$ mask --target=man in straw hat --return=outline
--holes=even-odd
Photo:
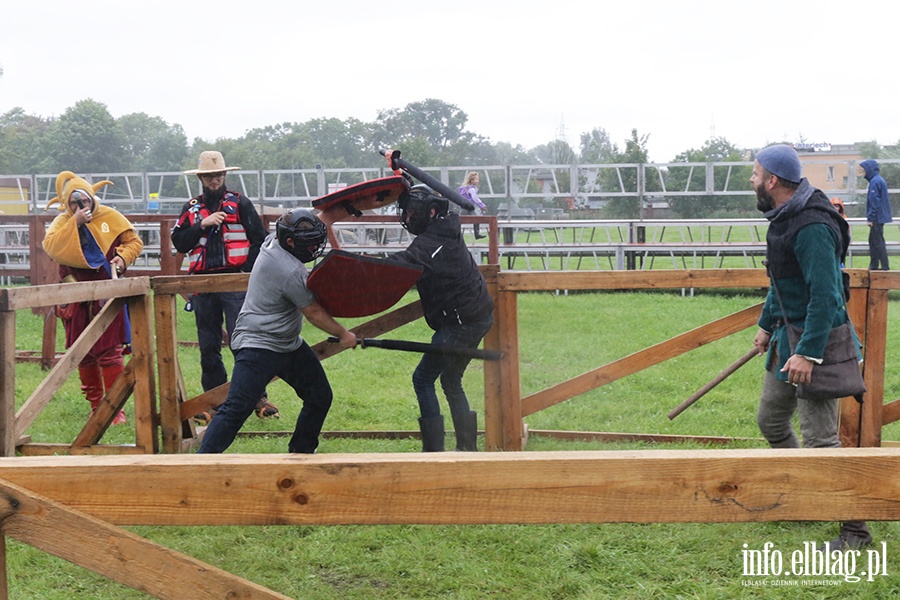
[[[91,184],[71,171],[63,171],[58,175],[56,183],[57,196],[48,202],[47,207],[58,203],[62,213],[51,222],[43,242],[43,249],[58,265],[61,282],[108,280],[118,278],[139,256],[143,248],[143,243],[128,219],[114,209],[100,204],[96,196],[98,190],[112,182],[106,180]],[[130,340],[126,311],[120,311],[78,366],[82,392],[90,403],[92,414],[124,369],[123,353]],[[102,308],[102,302],[96,301],[66,304],[56,308],[63,323],[67,348],[73,344]],[[120,410],[113,419],[112,425],[127,423],[125,413]]]
[[[239,192],[230,190],[225,186],[226,173],[240,168],[226,166],[223,156],[219,151],[210,150],[200,153],[197,169],[186,170],[184,174],[196,174],[202,185],[202,193],[186,203],[172,232],[172,242],[177,250],[190,257],[189,274],[210,274],[250,272],[267,234],[266,228],[250,200]],[[225,383],[228,378],[221,354],[223,321],[230,340],[245,297],[245,292],[193,293],[186,309],[194,311],[201,357],[201,384],[205,392]],[[263,393],[254,411],[261,418],[279,416],[278,410]],[[195,416],[199,420],[209,421],[214,410]]]

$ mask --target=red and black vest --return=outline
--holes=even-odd
[[[240,218],[239,203],[239,196],[227,191],[217,210],[226,213],[225,221],[218,227],[207,229],[189,255],[190,263],[188,274],[197,273],[232,272],[239,271],[249,258],[250,242]],[[189,217],[191,225],[198,223],[213,213],[197,198],[190,200]]]

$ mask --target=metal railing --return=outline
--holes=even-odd
[[[473,257],[480,264],[488,264],[492,246],[502,269],[511,271],[700,269],[713,268],[758,268],[765,255],[765,237],[768,221],[764,219],[551,220],[499,220],[495,218],[463,216],[463,233]],[[13,278],[30,278],[34,276],[31,266],[34,256],[44,257],[39,241],[32,245],[30,238],[32,227],[47,227],[51,215],[23,216],[2,215],[0,219],[0,285],[10,283]],[[335,223],[333,227],[337,243],[346,251],[384,257],[407,247],[412,238],[393,216],[367,216],[360,221]],[[178,266],[168,233],[175,224],[176,215],[129,215],[144,243],[144,250],[130,270],[134,274],[177,274]],[[868,249],[865,219],[853,218],[848,220],[854,232],[847,263],[848,267],[867,268]],[[889,254],[900,254],[900,224],[900,219],[885,229]],[[496,221],[495,238],[474,239],[472,227],[475,219],[489,222]],[[264,219],[273,230],[274,215],[265,215]],[[488,223],[482,223],[482,231],[490,231]]]
[[[486,200],[513,201],[544,199],[548,201],[565,200],[573,206],[596,207],[616,198],[636,198],[648,203],[691,196],[753,196],[749,178],[753,162],[610,164],[455,166],[422,169],[451,187],[460,186],[467,171],[474,170],[480,174],[479,196]],[[270,170],[239,170],[229,174],[229,186],[240,191],[253,200],[262,212],[310,205],[312,200],[348,185],[393,174],[385,167]],[[91,173],[83,175],[90,183],[107,179],[115,183],[100,190],[100,201],[125,213],[158,214],[177,214],[185,201],[201,191],[196,177],[178,172],[130,172],[126,173]],[[1,175],[0,211],[9,214],[40,214],[49,200],[56,196],[56,174]],[[856,161],[816,159],[804,155],[804,165],[810,173],[824,170],[828,173],[812,183],[828,194],[846,200],[865,195],[866,184],[857,180]],[[888,179],[889,193],[900,194],[900,182]],[[880,160],[881,165],[900,164],[900,159]]]

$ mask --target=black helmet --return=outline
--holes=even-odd
[[[280,246],[304,263],[312,261],[321,255],[325,247],[327,236],[327,227],[312,211],[302,208],[295,208],[289,212],[285,213],[276,220],[276,235]],[[288,239],[293,240],[292,244],[288,244]]]
[[[418,235],[422,233],[433,219],[431,212],[435,208],[435,217],[446,214],[449,208],[449,200],[437,194],[428,186],[424,184],[413,185],[409,190],[402,193],[398,200],[400,211],[399,219],[404,228],[414,235]]]

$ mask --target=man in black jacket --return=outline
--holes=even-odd
[[[493,304],[484,278],[462,238],[459,215],[448,211],[449,202],[424,185],[416,185],[399,198],[400,220],[406,230],[416,236],[406,250],[392,255],[391,260],[423,267],[423,273],[416,285],[422,302],[426,322],[434,331],[432,344],[444,346],[476,348],[493,324]],[[435,381],[439,378],[450,409],[459,451],[476,451],[477,414],[471,410],[462,384],[463,374],[471,359],[430,353],[425,353],[414,372],[412,379],[420,410],[419,423],[425,452],[444,450],[444,423],[435,389]]]

